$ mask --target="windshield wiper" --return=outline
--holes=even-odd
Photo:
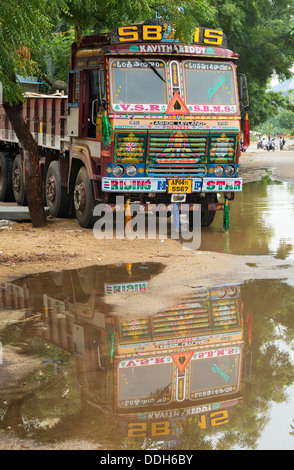
[[[163,81],[165,82],[165,79],[163,78],[152,64],[144,59],[145,58],[139,57],[140,60],[148,65],[148,67],[152,69],[155,74]]]

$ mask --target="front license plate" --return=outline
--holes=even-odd
[[[175,179],[171,180],[168,180],[168,193],[184,194],[193,192],[192,191],[192,180],[180,179]]]

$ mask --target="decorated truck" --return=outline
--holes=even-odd
[[[165,441],[168,447],[184,433],[185,424],[192,420],[196,431],[199,423],[202,430],[212,427],[222,427],[231,421],[234,409],[242,401],[241,386],[246,374],[246,336],[239,285],[235,284],[196,289],[192,297],[182,301],[171,308],[164,309],[151,315],[135,314],[126,316],[118,313],[112,303],[113,294],[125,296],[135,291],[138,299],[148,291],[150,278],[159,271],[155,265],[127,265],[102,267],[96,266],[83,269],[29,276],[14,282],[4,284],[0,290],[0,308],[5,309],[23,309],[23,320],[19,317],[18,325],[22,331],[13,346],[21,345],[22,353],[30,351],[30,345],[36,336],[72,354],[76,372],[76,380],[82,405],[92,410],[91,421],[96,413],[117,421],[123,436],[130,438],[149,438],[155,441]],[[36,317],[35,329],[30,325]]]
[[[170,203],[176,200],[191,204],[201,204],[202,225],[210,225],[217,210],[222,209],[242,188],[242,180],[238,174],[241,132],[241,107],[247,106],[247,92],[246,77],[241,75],[237,82],[237,54],[228,49],[226,35],[221,31],[197,26],[190,44],[184,44],[174,39],[173,28],[158,20],[151,20],[144,23],[120,27],[109,33],[84,37],[79,45],[73,43],[71,51],[71,69],[68,76],[68,96],[27,93],[23,109],[24,118],[39,146],[40,166],[45,201],[53,217],[65,217],[72,213],[82,227],[94,226],[93,207],[101,201],[115,206],[117,195],[140,203]],[[22,150],[2,106],[0,112],[0,201],[14,200],[20,205],[26,204]]]

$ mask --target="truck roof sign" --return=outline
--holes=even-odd
[[[159,43],[163,42],[174,43],[179,41],[174,38],[174,29],[168,24],[155,20],[151,20],[141,24],[136,24],[120,27],[112,31],[111,36],[111,44],[122,44],[136,42],[147,42],[145,43],[155,42]],[[194,33],[191,39],[191,44],[203,45],[217,47],[227,47],[227,39],[225,35],[222,31],[201,27],[195,27]]]

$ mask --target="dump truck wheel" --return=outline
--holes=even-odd
[[[10,202],[14,201],[13,189],[12,182],[12,177],[13,159],[9,154],[0,152],[0,202]]]
[[[24,206],[27,205],[27,201],[24,182],[22,165],[21,158],[18,154],[14,160],[13,164],[12,173],[12,180],[13,192],[16,203],[20,206]]]
[[[47,173],[46,178],[45,194],[46,198],[46,204],[49,208],[51,216],[57,218],[63,218],[67,217],[70,211],[71,205],[71,201],[70,196],[67,192],[67,187],[62,186],[61,182],[60,169],[60,165],[58,161],[54,161],[50,163]]]
[[[88,175],[87,169],[83,166],[79,171],[76,179],[74,191],[74,204],[76,217],[78,221],[80,226],[84,228],[89,228],[93,227],[94,223],[93,211],[94,209],[94,199],[93,192],[92,183]]]

